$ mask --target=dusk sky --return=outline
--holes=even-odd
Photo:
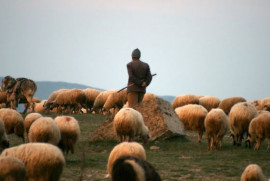
[[[146,91],[159,95],[170,95],[174,96],[188,94],[217,96],[221,99],[234,96],[241,96],[249,100],[261,99],[270,96],[270,0],[264,0],[112,0],[0,0],[0,76],[26,77],[38,81],[62,81],[82,84],[103,89],[120,89],[126,85],[128,77],[126,65],[131,59],[131,52],[138,47],[142,52],[141,60],[150,64],[151,72],[157,74]]]

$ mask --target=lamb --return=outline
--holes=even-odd
[[[114,147],[111,152],[108,159],[107,167],[108,175],[106,176],[111,176],[112,172],[112,168],[115,161],[120,157],[125,155],[129,155],[136,156],[142,159],[142,160],[146,160],[146,154],[145,150],[142,145],[136,142],[122,142]]]
[[[98,112],[103,111],[101,111],[109,95],[117,91],[115,90],[106,90],[108,91],[101,92],[96,98],[94,102],[93,109],[93,111]]]
[[[201,105],[207,109],[208,111],[208,113],[211,109],[216,108],[218,107],[220,103],[220,99],[218,97],[210,96],[206,96],[199,98],[199,105]]]
[[[29,113],[25,118],[24,122],[25,126],[26,134],[28,135],[30,127],[34,121],[35,121],[39,118],[43,116],[39,113]]]
[[[261,143],[265,138],[265,136],[268,140],[268,144],[267,149],[268,151],[270,148],[270,113],[267,111],[262,111],[258,116],[252,119],[249,125],[249,135],[247,141],[249,147],[253,146],[253,143],[256,142],[256,144],[254,148],[254,150],[258,150],[260,147]]]
[[[267,181],[267,179],[263,173],[263,172],[260,166],[256,164],[249,164],[245,169],[242,174],[241,177],[241,181]]]
[[[223,110],[228,116],[229,114],[229,113],[231,109],[233,106],[234,105],[237,103],[242,102],[246,102],[246,99],[245,99],[241,97],[229,97],[231,98],[227,98],[221,101],[218,107],[219,108]]]
[[[15,133],[17,136],[22,138],[23,142],[25,142],[24,133],[24,120],[21,114],[15,110],[8,108],[4,108],[0,109],[0,117],[3,121],[5,125],[5,129],[7,134],[10,134]]]
[[[1,157],[11,156],[19,159],[25,164],[26,170],[26,176],[28,181],[34,181],[38,180],[49,181],[59,181],[60,179],[61,174],[65,165],[65,159],[63,154],[59,148],[53,145],[46,143],[29,143],[25,144],[21,144],[21,145],[6,149],[2,152]]]
[[[26,170],[25,166],[23,162],[17,158],[15,157],[7,156],[5,157],[0,157],[0,180],[2,181],[6,181],[10,180],[10,181],[14,180],[14,181],[18,180],[22,181],[26,180]]]
[[[30,109],[30,112],[44,113],[45,111],[45,107],[44,106],[47,101],[48,100],[43,100],[38,103],[34,102],[33,104],[32,102],[32,106],[31,104],[29,111]]]
[[[116,109],[120,110],[124,105],[127,101],[127,90],[123,90],[120,92],[114,92],[110,94],[106,100],[105,105],[104,103],[103,109],[106,111],[108,111],[113,108]]]
[[[112,181],[124,181],[128,180],[133,181],[133,180],[142,181],[161,181],[161,179],[159,175],[155,170],[153,166],[148,162],[138,157],[133,156],[129,155],[124,155],[126,156],[122,156],[115,161],[113,165],[112,172]]]
[[[178,106],[179,107],[189,104],[199,104],[199,100],[198,96],[190,94],[186,94],[178,96],[173,100],[172,105],[175,110]]]
[[[68,153],[70,150],[73,155],[74,153],[74,146],[78,139],[79,139],[80,133],[80,127],[77,120],[73,117],[69,116],[57,116],[55,119],[55,121],[59,128],[61,133],[61,139],[59,143],[59,147],[61,148],[64,153],[64,154],[68,154]]]
[[[9,146],[9,141],[5,130],[5,126],[3,121],[2,120],[1,118],[0,120],[0,152],[2,148],[3,149],[10,147]]]
[[[28,138],[30,142],[41,142],[50,143],[57,146],[61,138],[61,134],[59,129],[55,121],[50,117],[40,117],[32,124],[29,130]]]
[[[222,146],[222,140],[227,131],[227,130],[229,127],[229,121],[227,116],[222,109],[216,108],[214,108],[208,113],[205,119],[204,124],[208,140],[208,150],[212,150],[217,149],[218,144],[220,143],[220,149]]]
[[[123,140],[124,142],[127,136],[128,140],[129,141],[133,141],[135,136],[141,136],[143,140],[144,143],[146,143],[149,137],[148,133],[149,131],[147,127],[145,126],[143,117],[141,113],[132,108],[123,108],[115,115],[113,123],[114,127],[114,130],[116,134],[120,139],[121,143]]]
[[[194,104],[189,104],[184,106],[176,108],[175,111],[179,118],[184,124],[184,128],[187,130],[199,131],[198,132],[198,142],[201,142],[202,136],[205,129],[204,124],[204,120],[208,112],[203,106]]]
[[[258,115],[257,110],[253,104],[245,102],[241,102],[236,104],[231,108],[231,110],[229,114],[229,122],[231,133],[234,140],[232,144],[240,146],[243,138],[243,135],[246,133],[247,136],[249,124],[252,119]]]
[[[87,88],[83,90],[86,95],[86,105],[87,105],[86,107],[87,113],[92,111],[92,110],[94,103],[94,102],[96,98],[96,97],[102,92],[96,89],[88,88]]]

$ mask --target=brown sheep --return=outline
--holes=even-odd
[[[28,136],[29,131],[30,127],[34,121],[35,121],[39,118],[43,116],[42,115],[38,113],[29,113],[25,118],[24,125],[25,123],[25,128],[27,136]]]
[[[115,90],[106,90],[108,91],[101,92],[96,98],[94,102],[93,109],[93,111],[98,112],[102,112],[102,109],[109,95],[117,91]]]
[[[231,110],[229,114],[229,122],[231,133],[234,139],[233,144],[236,145],[240,146],[243,138],[243,135],[246,134],[247,136],[249,124],[252,119],[258,115],[256,114],[258,114],[256,109],[255,106],[250,103],[245,102],[241,102],[236,104],[231,108]]]
[[[60,94],[62,92],[69,90],[67,89],[58,89],[60,90],[53,91],[46,102],[44,104],[45,111],[50,111],[55,107],[52,107],[52,105],[59,93]]]
[[[222,140],[227,131],[227,130],[229,127],[229,121],[227,116],[222,109],[216,108],[215,108],[211,110],[207,115],[204,122],[206,132],[208,140],[208,150],[212,150],[217,149],[218,144],[220,143],[220,149],[222,146]]]
[[[231,98],[227,98],[221,101],[218,107],[219,108],[223,110],[228,116],[229,114],[229,113],[231,109],[233,106],[234,105],[237,103],[242,102],[246,102],[246,99],[245,99],[241,97],[229,97]]]
[[[127,90],[123,90],[120,92],[114,92],[108,96],[104,105],[103,108],[106,111],[108,111],[113,108],[119,110],[122,108],[127,101]]]
[[[178,107],[179,107],[189,104],[199,104],[199,97],[195,95],[189,94],[183,94],[185,95],[181,95],[176,97],[175,98],[172,103],[173,108],[176,109]]]
[[[218,97],[210,96],[205,96],[200,98],[199,99],[199,105],[202,105],[204,107],[209,111],[214,108],[217,108],[218,107],[220,103],[220,99]]]
[[[256,144],[254,148],[254,150],[258,150],[260,147],[261,143],[265,138],[265,136],[268,140],[268,143],[267,150],[270,150],[270,113],[267,111],[263,111],[256,117],[252,119],[249,125],[249,137],[248,135],[247,143],[249,143],[249,147],[252,147],[254,142],[256,142]]]
[[[184,106],[176,108],[175,111],[179,118],[184,124],[184,128],[187,130],[199,131],[198,132],[198,142],[201,142],[202,136],[205,129],[204,124],[204,120],[208,112],[203,106],[194,104],[189,104]]]

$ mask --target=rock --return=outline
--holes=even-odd
[[[150,150],[159,150],[161,148],[157,146],[152,146],[151,145]]]
[[[184,125],[179,119],[170,103],[158,97],[154,97],[144,101],[139,105],[134,108],[142,114],[144,118],[145,124],[149,129],[150,141],[157,140],[162,140],[170,138],[176,136],[181,136],[185,135]],[[99,126],[99,127],[90,138],[90,141],[103,140],[119,140],[113,130],[113,119],[109,119]]]

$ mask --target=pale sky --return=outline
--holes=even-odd
[[[270,82],[269,78],[270,60],[270,0],[264,0],[111,0],[0,0],[0,76],[26,77],[38,81],[62,81],[82,84],[103,89],[119,89],[126,86],[128,77],[126,65],[131,59],[132,49],[139,48],[142,53],[141,60],[148,63],[152,73],[157,73],[147,91],[158,95],[175,95],[190,94],[216,96],[222,99],[234,96],[241,96],[249,100],[261,99],[270,96]]]

